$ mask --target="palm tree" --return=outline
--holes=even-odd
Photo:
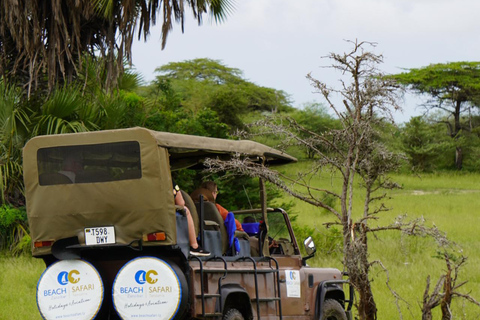
[[[223,21],[233,8],[233,0],[65,0],[61,1],[43,0],[1,0],[0,5],[0,77],[27,87],[29,97],[33,90],[52,90],[55,86],[71,82],[82,69],[82,58],[85,54],[95,57],[104,57],[105,67],[107,71],[106,88],[116,88],[118,76],[122,74],[124,58],[131,62],[132,42],[138,25],[138,37],[143,36],[146,42],[151,27],[155,25],[158,17],[162,18],[162,48],[165,47],[168,33],[173,29],[173,21],[181,24],[182,32],[184,27],[185,11],[189,8],[200,25],[204,15],[210,13],[217,23]]]
[[[0,178],[0,203],[21,201],[22,197],[23,186],[21,158],[21,149],[28,138],[29,134],[30,117],[29,113],[21,103],[21,92],[12,86],[6,86],[4,82],[0,81]]]
[[[83,68],[84,72],[79,75],[79,81],[54,89],[50,95],[35,94],[29,98],[24,95],[19,87],[7,85],[0,77],[0,203],[10,203],[17,206],[23,204],[23,187],[22,149],[27,140],[35,136],[40,135],[67,133],[104,129],[111,129],[139,125],[133,121],[142,117],[142,110],[138,111],[140,98],[131,91],[139,86],[141,78],[135,71],[127,68],[119,80],[118,90],[107,92],[97,75],[105,75],[100,65],[91,60],[89,65]]]

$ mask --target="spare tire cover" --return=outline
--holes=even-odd
[[[157,319],[168,320],[173,318],[179,311],[182,302],[182,298],[186,291],[184,276],[176,266],[156,257],[141,257],[132,260],[125,264],[118,273],[115,279],[112,290],[113,300],[116,311],[122,319]]]
[[[43,318],[48,320],[53,319],[66,319],[87,320],[94,319],[98,312],[102,303],[104,295],[104,289],[102,280],[97,270],[88,262],[81,260],[63,260],[55,263],[50,266],[44,271],[39,280],[37,287],[37,302],[38,308]]]

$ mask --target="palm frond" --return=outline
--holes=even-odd
[[[22,166],[18,160],[12,160],[9,159],[5,160],[0,160],[0,185],[1,197],[2,203],[6,203],[7,199],[5,197],[6,194],[12,194],[16,191],[21,192],[19,193],[24,194],[23,175],[23,171]]]
[[[59,134],[80,132],[84,132],[88,131],[88,130],[83,122],[76,120],[70,121],[57,117],[53,115],[42,115],[32,130],[32,133],[34,136],[39,135],[44,135]]]
[[[224,23],[227,18],[230,15],[235,11],[235,1],[233,0],[211,0],[210,3],[210,12],[216,23]]]

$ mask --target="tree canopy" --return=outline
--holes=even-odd
[[[166,64],[156,69],[159,74],[156,78],[154,87],[161,92],[153,92],[159,96],[165,109],[183,109],[195,114],[206,108],[210,109],[217,113],[220,122],[227,124],[232,129],[244,126],[241,116],[252,111],[285,111],[291,109],[289,97],[286,93],[280,90],[259,86],[244,79],[242,71],[238,69],[225,66],[221,61],[204,58]]]
[[[118,76],[122,73],[124,60],[130,61],[133,38],[138,26],[138,37],[147,40],[151,27],[155,25],[159,16],[162,20],[162,48],[165,47],[168,33],[172,30],[174,21],[179,22],[183,32],[186,9],[190,9],[195,19],[201,24],[205,14],[210,13],[217,22],[222,21],[233,8],[233,0],[205,0],[201,1],[189,0],[95,0],[78,1],[74,0],[40,0],[36,1],[18,0],[5,0],[0,2],[0,77],[17,82],[31,89],[37,89],[46,82],[50,91],[55,84],[69,82],[75,77],[82,68],[82,60],[85,56],[102,57],[108,73],[106,78],[108,88],[116,87]]]
[[[453,62],[451,63],[444,63],[434,64],[421,68],[414,68],[410,69],[406,72],[391,76],[399,83],[406,86],[418,93],[428,94],[442,102],[470,102],[474,103],[480,99],[480,62]]]
[[[461,130],[472,130],[469,126],[463,125],[462,116],[464,111],[472,106],[478,106],[480,101],[480,62],[453,62],[442,64],[433,64],[422,68],[414,69],[410,69],[406,72],[390,76],[389,78],[394,79],[400,84],[410,89],[419,94],[428,94],[432,99],[424,106],[428,109],[437,108],[447,113],[450,118],[443,122],[449,127],[449,134],[452,139],[458,140],[461,135]],[[461,146],[457,144],[456,148],[455,165],[457,169],[461,169],[463,164],[463,151]]]

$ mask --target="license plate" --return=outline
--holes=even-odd
[[[85,228],[84,231],[85,237],[85,241],[86,245],[94,245],[111,244],[115,244],[115,232],[113,226],[108,226],[104,227],[97,227]]]

